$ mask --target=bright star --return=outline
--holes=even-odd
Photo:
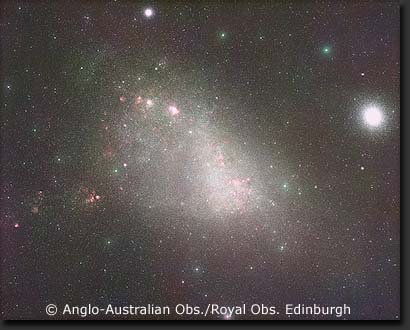
[[[372,105],[367,107],[366,107],[363,112],[363,118],[366,123],[367,124],[371,127],[376,127],[380,126],[383,120],[383,114],[379,107]]]
[[[154,10],[151,8],[146,8],[144,11],[144,16],[148,18],[151,18],[154,14]]]
[[[178,115],[180,111],[179,110],[179,109],[174,106],[169,106],[168,110],[172,116],[174,116]]]

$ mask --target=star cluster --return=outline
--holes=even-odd
[[[1,5],[2,93],[1,266],[2,316],[7,319],[46,318],[44,307],[48,304],[176,305],[182,302],[204,307],[209,303],[224,305],[263,303],[280,307],[287,303],[335,305],[347,303],[353,309],[349,319],[399,319],[400,229],[400,118],[399,7],[395,1],[243,2],[96,2],[80,1],[73,6],[65,2],[5,2]],[[283,313],[273,316],[256,316],[252,318],[288,319]],[[219,319],[241,319],[222,314]]]

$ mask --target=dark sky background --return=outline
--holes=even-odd
[[[181,2],[73,1],[3,1],[1,7],[1,164],[1,318],[14,319],[24,318],[49,319],[44,310],[48,303],[80,305],[174,305],[182,302],[203,307],[207,304],[233,305],[258,303],[276,306],[280,314],[269,318],[285,319],[284,304],[350,305],[352,312],[348,319],[399,319],[400,225],[400,30],[398,1],[224,1]]]

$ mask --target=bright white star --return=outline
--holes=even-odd
[[[151,18],[154,14],[154,10],[151,8],[146,8],[144,11],[144,16],[148,18]]]
[[[372,105],[365,108],[363,112],[363,118],[367,125],[371,127],[376,127],[380,126],[383,121],[383,114],[379,107],[375,106]]]

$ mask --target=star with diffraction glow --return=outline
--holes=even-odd
[[[155,13],[154,10],[150,7],[146,8],[144,10],[144,15],[146,18],[150,18],[154,16]]]
[[[370,127],[373,128],[377,127],[381,125],[383,121],[383,114],[380,108],[376,106],[372,105],[367,107],[363,110],[363,119],[366,124]]]
[[[322,49],[322,53],[325,55],[330,55],[332,52],[332,48],[329,46],[324,46]]]

